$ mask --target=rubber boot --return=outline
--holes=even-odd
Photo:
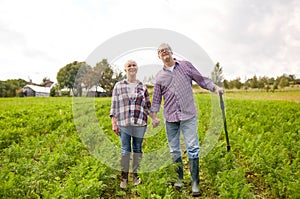
[[[130,156],[128,155],[124,156],[121,156],[121,179],[122,177],[121,181],[120,186],[122,189],[125,189],[127,185],[128,179],[129,168],[130,160]]]
[[[189,163],[191,176],[192,194],[194,196],[200,196],[199,181],[200,181],[199,178],[199,158],[194,158],[196,159],[189,159]]]
[[[141,184],[141,181],[139,177],[138,176],[138,171],[140,167],[140,162],[142,158],[142,153],[133,153],[133,162],[132,166],[133,178],[133,183],[135,186]]]
[[[176,172],[178,175],[178,180],[174,185],[176,189],[180,189],[183,185],[183,166],[182,159],[180,156],[178,159],[174,161],[177,165]]]

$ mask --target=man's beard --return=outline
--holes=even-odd
[[[166,62],[170,62],[171,60],[171,56],[167,55],[165,55],[164,57],[163,55],[163,60]]]

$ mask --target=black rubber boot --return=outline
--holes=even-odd
[[[184,178],[183,174],[184,176],[183,171],[183,166],[182,159],[180,156],[178,159],[174,161],[177,165],[176,171],[178,175],[178,180],[174,185],[176,189],[180,189],[183,185],[183,176]]]
[[[196,197],[196,196],[200,196],[199,181],[200,181],[199,178],[199,158],[194,158],[196,159],[189,159],[189,163],[191,176],[192,194],[192,195]]]

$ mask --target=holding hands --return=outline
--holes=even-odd
[[[160,120],[158,118],[154,118],[153,120],[152,118],[152,124],[153,128],[155,128],[160,124]]]
[[[160,124],[160,120],[157,118],[156,113],[157,112],[152,112],[151,111],[150,116],[152,119],[152,124],[153,128],[155,128]]]

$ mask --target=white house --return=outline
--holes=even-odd
[[[98,97],[104,95],[105,92],[106,94],[106,92],[102,87],[98,86],[93,86],[92,88],[88,89],[83,88],[82,94],[83,96],[94,97]]]
[[[25,97],[28,96],[45,97],[49,97],[50,95],[50,87],[45,87],[34,85],[28,85],[24,86],[22,90],[23,94]]]

